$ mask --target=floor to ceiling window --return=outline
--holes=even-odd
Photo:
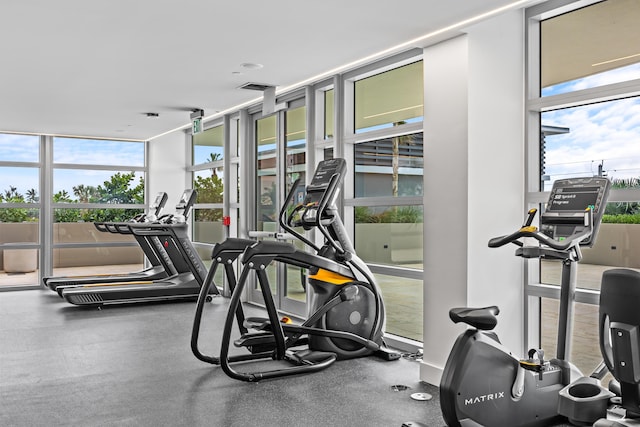
[[[591,371],[599,360],[597,317],[597,300],[602,271],[614,267],[640,269],[640,259],[635,255],[640,229],[640,148],[637,143],[640,137],[640,52],[636,44],[628,42],[639,38],[640,3],[633,0],[611,0],[600,2],[576,2],[569,12],[563,3],[552,1],[529,9],[529,59],[528,142],[529,148],[528,177],[529,205],[534,207],[545,201],[545,193],[556,179],[584,176],[606,176],[612,181],[613,187],[595,246],[584,250],[584,258],[578,268],[578,288],[572,358],[585,373]],[[540,341],[543,347],[554,349],[560,267],[556,262],[543,261],[529,288],[529,308],[535,313],[540,313],[540,324],[530,325],[532,345]],[[596,355],[590,359],[584,355]]]
[[[144,254],[131,236],[97,231],[93,223],[109,221],[127,221],[144,211],[145,195],[145,144],[139,142],[52,137],[52,191],[51,198],[53,217],[53,276],[74,274],[90,267],[94,273],[101,269],[105,272],[127,272],[141,269],[144,261]]]
[[[144,211],[145,201],[145,143],[141,142],[3,134],[0,137],[0,179],[7,184],[0,197],[0,218],[2,254],[2,282],[17,286],[38,286],[41,275],[62,275],[107,272],[126,272],[141,268],[144,260],[142,252],[131,237],[98,231],[92,223],[102,221],[125,221]]]
[[[423,309],[422,305],[423,235],[423,140],[422,127],[423,105],[423,76],[422,61],[414,58],[400,65],[392,65],[383,70],[371,70],[363,74],[357,73],[347,80],[345,96],[353,100],[352,123],[346,123],[347,137],[352,143],[347,153],[353,173],[346,202],[353,210],[355,247],[359,256],[371,266],[382,289],[387,313],[387,332],[413,340],[422,341]]]
[[[223,220],[224,215],[225,175],[226,158],[234,154],[225,155],[225,127],[223,123],[211,125],[205,130],[192,136],[191,148],[192,152],[191,164],[188,168],[192,173],[193,187],[197,192],[197,198],[192,214],[192,239],[197,251],[207,267],[211,264],[210,254],[212,244],[223,241],[227,237]],[[217,286],[224,287],[223,269],[218,269],[214,280]]]
[[[3,186],[0,191],[0,287],[12,287],[37,284],[38,274],[40,268],[39,259],[41,252],[39,232],[41,211],[40,194],[40,160],[41,144],[39,136],[8,134],[0,134],[0,180]]]
[[[255,177],[256,181],[254,198],[256,209],[254,230],[261,232],[283,232],[277,220],[286,196],[291,190],[303,196],[307,180],[307,158],[306,107],[303,99],[294,96],[292,100],[279,100],[286,108],[264,117],[261,112],[253,115],[253,129],[256,164]],[[306,316],[306,271],[298,267],[275,262],[269,266],[267,271],[276,306],[285,312],[300,316]],[[262,301],[262,297],[255,282],[249,293],[250,300],[257,302]],[[301,250],[309,250],[301,241],[291,241]],[[298,198],[294,198],[293,203],[299,203]]]

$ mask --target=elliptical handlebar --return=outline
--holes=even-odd
[[[577,247],[581,242],[592,234],[593,230],[593,211],[589,209],[584,210],[584,225],[586,228],[562,240],[557,240],[552,238],[540,231],[534,226],[530,225],[537,210],[532,208],[528,213],[525,223],[520,229],[513,233],[508,235],[496,237],[489,240],[488,247],[495,248],[511,243],[521,247],[524,245],[519,239],[529,237],[534,238],[542,244],[559,251],[566,251],[573,247]]]
[[[287,208],[294,198],[296,188],[301,180],[301,178],[297,178],[291,187],[279,215],[279,222],[281,227],[296,238],[308,245],[318,252],[319,248],[315,244],[301,234],[294,230],[291,224],[294,215],[300,210],[304,208],[304,204],[299,204],[293,209],[289,215],[287,215]]]
[[[339,254],[344,255],[346,251],[341,244],[338,244],[328,231],[326,227],[322,222],[323,213],[328,211],[329,204],[333,199],[339,183],[339,174],[335,174],[331,176],[327,189],[323,195],[318,205],[315,221],[315,225],[321,232],[330,244]],[[331,222],[335,221],[337,218],[332,214]]]
[[[318,202],[304,203],[297,204],[289,213],[288,207],[294,198],[295,191],[301,179],[299,178],[294,182],[290,189],[279,215],[279,222],[282,228],[315,250],[320,251],[319,247],[302,235],[292,228],[298,226],[303,226],[306,230],[315,227],[321,232],[328,242],[340,255],[344,255],[349,248],[344,248],[331,234],[327,228],[327,224],[331,224],[338,219],[337,216],[330,213],[331,208],[340,180],[340,174],[334,173],[330,178],[326,188]],[[297,213],[301,218],[294,223],[294,218]],[[316,213],[311,214],[312,209]]]

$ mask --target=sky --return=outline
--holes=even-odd
[[[113,175],[118,172],[129,173],[125,166],[144,166],[144,144],[131,142],[109,141],[99,141],[83,139],[58,138],[54,140],[54,163],[97,165],[113,165],[124,166],[118,170],[110,170],[106,171],[96,170],[54,169],[54,193],[63,189],[73,196],[73,187],[80,184],[95,186],[101,185]],[[38,162],[39,146],[39,140],[38,136],[4,134],[0,134],[0,161],[31,162]],[[23,195],[30,189],[39,189],[38,169],[31,167],[14,167],[0,166],[0,189],[2,193],[13,185]],[[143,172],[137,172],[135,186]]]
[[[569,129],[568,133],[546,137],[545,158],[545,172],[551,178],[547,185],[557,178],[597,175],[600,163],[609,179],[640,178],[640,98],[627,98],[618,100],[541,113],[541,121],[542,125],[564,127]],[[546,88],[542,92],[542,96],[547,96],[600,86],[608,84],[640,78],[640,63],[633,65]]]

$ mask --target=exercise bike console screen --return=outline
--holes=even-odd
[[[609,190],[610,182],[607,178],[599,177],[586,177],[555,180],[545,211],[541,217],[541,231],[555,239],[559,239],[570,236],[579,232],[585,228],[584,221],[584,213],[589,207],[593,213],[593,232],[589,237],[581,242],[581,246],[592,246],[604,211]]]

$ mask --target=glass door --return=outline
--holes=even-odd
[[[254,116],[255,143],[256,151],[256,179],[255,194],[256,220],[254,230],[266,232],[283,232],[278,223],[278,217],[286,196],[296,180],[301,179],[296,186],[293,204],[303,200],[306,181],[306,109],[302,102],[297,105],[292,102],[290,108],[265,117],[260,115]],[[306,317],[306,270],[276,262],[268,267],[267,273],[277,308],[294,315]],[[250,301],[262,303],[262,296],[256,282],[247,295]],[[296,240],[287,240],[301,250],[309,250],[303,243]]]

